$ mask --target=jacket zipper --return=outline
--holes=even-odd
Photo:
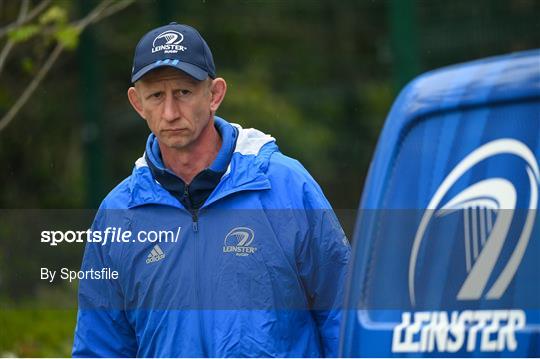
[[[200,242],[199,233],[199,209],[190,208],[189,211],[192,217],[192,229],[194,234],[195,240],[195,290],[196,308],[194,309],[198,311],[199,330],[201,341],[201,348],[207,357],[206,345],[203,338],[205,338],[204,334],[203,321],[201,316],[200,299],[200,289],[199,282],[200,284],[199,261],[199,240]],[[188,199],[191,204],[191,200],[189,192],[189,185],[184,186],[184,197]]]
[[[193,210],[192,213],[192,226],[194,233],[198,233],[198,210]]]
[[[198,211],[199,210],[190,208],[188,209],[192,216],[192,227],[194,232],[197,233],[198,231]],[[191,205],[191,199],[189,191],[189,184],[186,184],[184,187],[183,197],[187,199]]]
[[[203,322],[201,317],[200,304],[201,306],[200,295],[200,289],[199,282],[200,284],[199,261],[199,247],[200,237],[198,231],[198,210],[192,209],[192,226],[194,234],[195,240],[195,283],[196,309],[198,312],[199,330],[202,350],[203,349],[204,351],[205,345],[203,340],[204,336],[203,327],[202,328]]]

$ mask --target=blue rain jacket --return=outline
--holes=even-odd
[[[119,273],[119,279],[82,279],[79,284],[79,308],[73,348],[73,357],[244,357],[302,357],[337,356],[344,283],[350,254],[350,246],[336,217],[320,188],[300,163],[280,153],[274,139],[257,130],[238,128],[238,137],[230,163],[220,182],[197,213],[191,213],[153,178],[144,156],[138,160],[131,176],[118,185],[103,201],[93,225],[93,230],[102,231],[110,227],[132,232],[127,242],[87,243],[81,270],[108,268]],[[153,239],[147,233],[173,233],[178,241],[140,242],[137,238]],[[220,124],[231,125],[216,117]]]

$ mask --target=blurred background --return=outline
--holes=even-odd
[[[347,215],[357,207],[376,141],[386,115],[399,90],[416,75],[435,68],[494,55],[540,47],[540,0],[419,1],[407,0],[198,1],[166,0],[63,0],[0,0],[0,161],[3,165],[0,175],[0,356],[69,356],[76,313],[76,285],[46,286],[39,282],[39,268],[52,254],[40,246],[38,237],[12,234],[13,222],[32,211],[33,218],[62,218],[66,210],[96,209],[103,197],[119,182],[130,174],[135,160],[143,153],[149,129],[130,107],[126,97],[134,48],[140,37],[151,28],[175,21],[196,27],[211,47],[219,76],[228,81],[228,94],[217,115],[246,127],[255,127],[274,136],[283,153],[300,160],[322,187],[350,235],[353,228]],[[54,260],[73,268],[80,266],[82,247],[72,246],[54,252]],[[78,221],[87,217],[87,213],[78,214]]]

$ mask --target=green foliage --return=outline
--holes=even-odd
[[[39,22],[41,25],[56,24],[64,24],[67,22],[68,18],[67,10],[59,5],[54,5],[45,11],[39,18]]]
[[[34,25],[30,24],[32,25],[27,25],[16,28],[10,31],[8,35],[10,40],[16,43],[27,41],[33,37],[41,31],[41,27],[37,25]]]
[[[80,29],[73,25],[69,24],[68,10],[59,4],[47,9],[39,18],[37,23],[21,26],[16,28],[9,32],[9,38],[16,43],[26,42],[36,36],[39,35],[46,44],[53,39],[69,50],[75,49],[78,45],[80,34]],[[22,65],[29,71],[28,63]]]
[[[306,167],[323,171],[327,169],[328,159],[328,150],[332,145],[335,135],[330,129],[312,121],[303,115],[288,98],[272,90],[269,84],[268,75],[259,71],[255,68],[250,68],[243,73],[223,72],[222,76],[228,81],[228,91],[219,113],[229,121],[238,123],[245,127],[253,127],[270,134],[277,139],[277,143],[284,154],[294,157],[302,161]]]
[[[1,87],[0,85],[0,108],[4,108],[2,109],[8,108],[9,104],[10,106],[12,102],[12,96],[10,92],[4,87]]]
[[[364,90],[361,95],[370,113],[375,113],[384,118],[390,107],[395,96],[392,88],[391,83],[369,83],[364,86]]]
[[[68,24],[68,10],[58,4],[53,6],[52,6],[40,16],[39,23],[44,26],[48,25],[56,27],[56,29],[53,33],[54,39],[57,41],[67,49],[72,50],[76,48],[77,46],[80,34],[80,30],[75,26]]]
[[[55,33],[55,37],[57,41],[61,44],[67,49],[72,50],[76,48],[78,44],[80,34],[80,30],[74,26],[61,26]]]
[[[28,74],[29,74],[33,73],[35,68],[35,64],[33,59],[29,57],[25,57],[21,59],[21,67],[24,72]]]

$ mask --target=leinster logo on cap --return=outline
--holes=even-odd
[[[182,34],[176,31],[171,30],[167,30],[157,36],[154,40],[152,44],[152,53],[155,53],[159,51],[164,51],[164,53],[170,53],[175,54],[180,51],[184,51],[188,48],[180,44],[184,38]]]

